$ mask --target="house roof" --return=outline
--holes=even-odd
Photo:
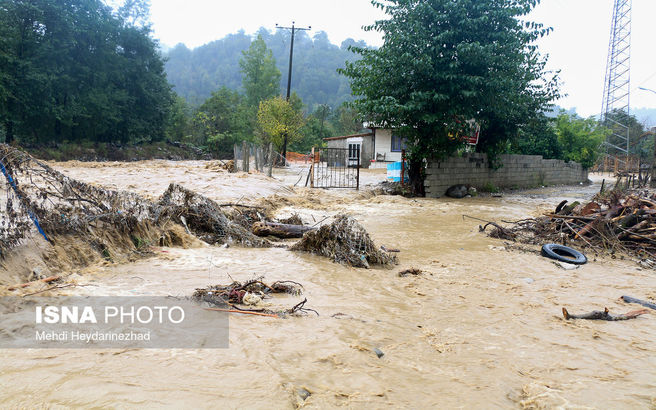
[[[337,140],[344,139],[360,137],[373,136],[373,132],[370,132],[366,133],[362,133],[349,135],[343,136],[329,137],[322,139],[325,141]]]

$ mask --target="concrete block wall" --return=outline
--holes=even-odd
[[[503,155],[499,158],[503,166],[496,170],[490,168],[486,154],[474,153],[459,157],[453,157],[440,161],[429,162],[426,169],[427,177],[425,181],[426,197],[442,197],[450,186],[460,184],[472,186],[480,190],[485,186],[490,184],[501,189],[516,188],[527,188],[545,185],[570,185],[588,181],[588,171],[579,164],[574,162],[565,162],[561,160],[545,159],[541,156],[533,155]]]

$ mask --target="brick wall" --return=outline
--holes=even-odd
[[[467,154],[462,157],[455,157],[440,161],[429,162],[426,169],[427,177],[425,183],[427,197],[442,197],[450,186],[458,184],[470,185],[480,190],[488,183],[500,188],[526,188],[544,185],[567,185],[576,184],[588,181],[588,173],[580,164],[572,162],[567,163],[561,160],[545,159],[541,156],[531,155],[502,155],[500,159],[503,166],[497,170],[490,170],[486,154]]]

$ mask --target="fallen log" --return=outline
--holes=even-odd
[[[316,228],[303,225],[297,225],[267,222],[256,222],[252,227],[252,232],[258,236],[272,236],[280,238],[301,238],[305,233],[316,229]]]
[[[563,315],[566,320],[573,319],[599,320],[612,321],[616,321],[633,319],[643,314],[649,313],[649,309],[641,309],[629,312],[625,314],[620,314],[616,315],[610,314],[608,308],[605,308],[604,311],[593,311],[589,313],[581,314],[570,314],[563,306],[562,311]]]
[[[621,298],[624,302],[629,303],[635,303],[646,307],[652,309],[656,310],[656,304],[642,300],[628,296],[622,296]]]

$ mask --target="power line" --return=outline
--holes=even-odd
[[[289,60],[288,79],[286,95],[286,100],[289,101],[291,88],[292,70],[293,55],[295,32],[298,31],[307,31],[311,30],[311,25],[306,28],[300,28],[295,26],[295,22],[292,21],[292,27],[285,27],[279,26],[276,22],[276,29],[282,29],[291,30],[291,36],[290,55]],[[287,145],[288,139],[287,134],[285,134],[283,143],[282,156],[286,161]]]

